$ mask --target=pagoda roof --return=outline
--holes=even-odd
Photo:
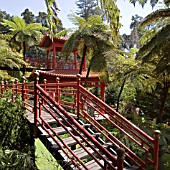
[[[54,42],[57,43],[57,42],[63,45],[64,45],[64,44],[68,39],[68,37],[64,37],[56,38],[53,37],[53,40],[49,35],[45,34],[47,35],[44,35],[42,40],[41,41],[38,46],[43,48],[47,48],[51,46]]]
[[[76,78],[78,73],[79,73],[79,70],[74,70],[66,69],[64,70],[54,70],[48,71],[36,70],[36,72],[38,72],[43,75],[46,75],[58,77],[72,78]],[[89,76],[89,78],[99,78],[99,77],[98,73],[95,72],[91,72]],[[81,78],[85,78],[87,73],[87,71],[82,71]]]

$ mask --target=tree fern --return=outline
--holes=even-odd
[[[9,27],[11,32],[9,34],[13,35],[10,41],[11,45],[12,46],[16,47],[19,51],[19,53],[22,49],[24,60],[25,62],[25,55],[28,48],[30,46],[38,44],[41,39],[42,35],[42,34],[40,31],[49,29],[47,28],[42,26],[41,24],[37,23],[26,24],[24,20],[16,16],[17,17],[13,17],[12,21],[10,21],[3,19],[3,22],[1,22],[2,25],[7,26]],[[26,67],[24,66],[23,66],[24,68]],[[22,72],[25,73],[25,71]]]

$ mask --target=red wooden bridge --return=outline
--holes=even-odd
[[[46,82],[39,84],[38,79],[38,74],[36,74],[35,81],[30,83],[25,81],[25,78],[20,84],[18,81],[9,83],[5,82],[2,82],[0,88],[1,94],[10,89],[12,90],[12,100],[15,100],[15,94],[22,94],[22,99],[27,110],[27,118],[34,127],[34,137],[40,139],[55,158],[61,162],[63,169],[75,170],[80,169],[93,170],[97,170],[101,169],[105,170],[109,169],[116,170],[116,169],[120,170],[127,169],[125,170],[146,169],[152,167],[151,169],[158,170],[158,161],[159,139],[160,132],[156,130],[153,134],[153,138],[149,136],[135,125],[133,124],[120,114],[101,100],[84,88],[81,84],[81,77],[77,75],[77,82],[72,82],[70,83],[66,82],[60,83],[58,78],[55,84]],[[140,150],[142,154],[136,153],[131,146],[135,146]],[[128,144],[130,141],[131,145]]]

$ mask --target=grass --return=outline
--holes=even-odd
[[[35,151],[36,159],[36,164],[38,169],[41,170],[63,170],[63,169],[57,162],[51,154],[46,148],[43,144],[39,139],[37,139],[35,140],[36,152]]]

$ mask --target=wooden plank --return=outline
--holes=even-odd
[[[80,147],[81,148],[79,148],[75,150],[74,151],[75,154],[81,159],[83,159],[89,156],[89,155],[84,149]],[[94,149],[93,151],[90,147],[86,147],[86,148],[92,155],[94,153]]]
[[[98,163],[97,164],[95,160],[92,160],[86,163],[85,164],[86,167],[90,170],[102,170],[102,166],[101,168],[100,165]],[[99,161],[104,165],[104,161],[102,160]],[[81,169],[84,170],[83,166]]]
[[[52,129],[59,135],[66,134],[68,132],[62,127],[57,127]],[[67,130],[71,131],[73,130],[69,127],[67,127],[66,126]]]
[[[75,140],[71,137],[66,138],[62,139],[64,143],[68,145],[68,146],[72,146],[77,144],[76,140]],[[52,148],[57,149],[59,149],[59,147],[52,138],[47,138],[47,140],[51,143],[52,147]],[[78,136],[74,136],[80,141],[78,142],[82,142],[82,139]],[[59,141],[59,142],[63,148],[63,144]]]

